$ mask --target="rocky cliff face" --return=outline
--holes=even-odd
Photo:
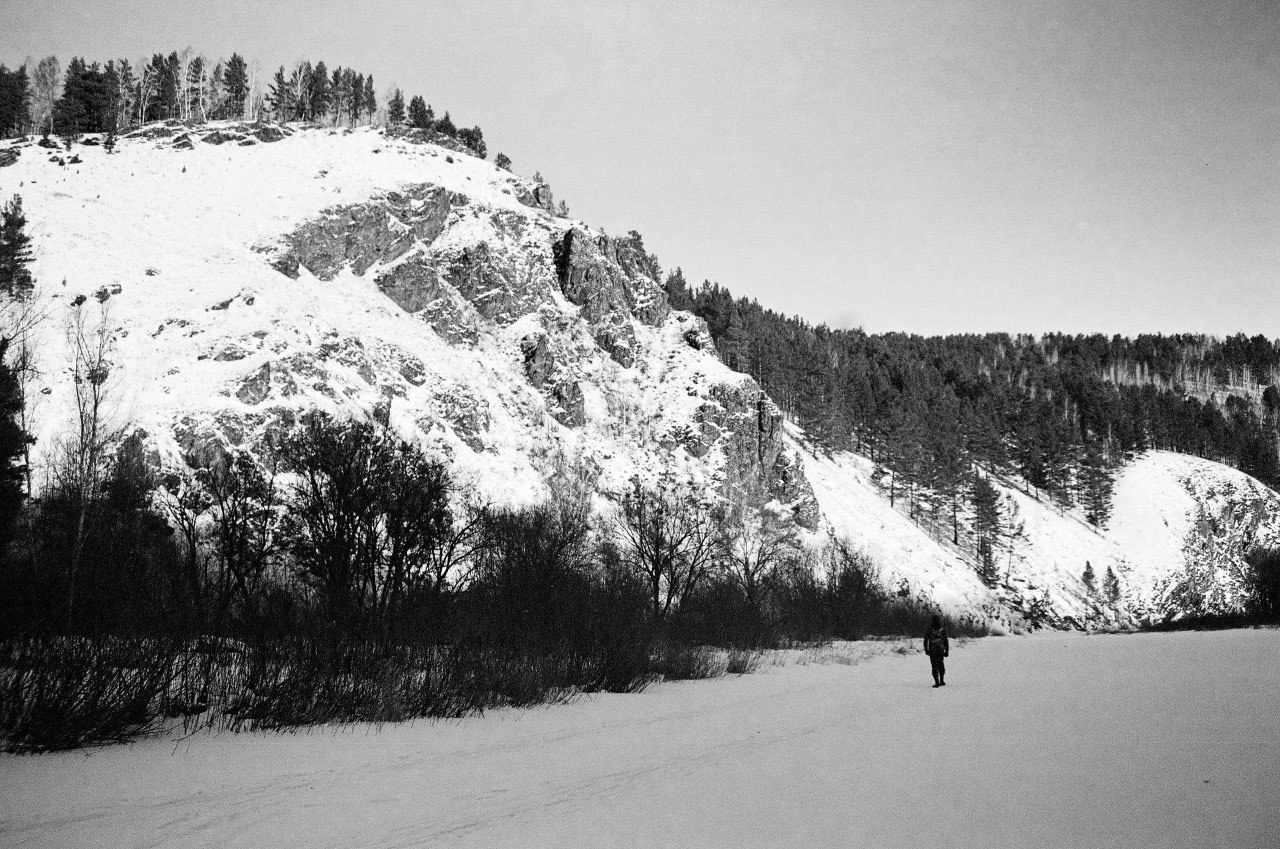
[[[121,420],[146,432],[158,461],[171,466],[257,445],[313,407],[344,415],[376,416],[448,458],[471,498],[515,503],[546,497],[553,467],[570,461],[590,476],[602,498],[625,490],[630,480],[672,471],[710,490],[743,492],[786,505],[801,526],[816,527],[817,512],[799,457],[783,444],[780,413],[752,380],[723,367],[700,320],[672,310],[640,247],[552,214],[546,187],[419,138],[301,127],[264,135],[264,129],[227,126],[197,132],[165,127],[121,142],[117,155],[89,148],[75,171],[30,156],[5,169],[4,181],[21,181],[38,249],[35,271],[56,321],[47,326],[42,354],[49,398],[41,412],[41,447],[54,444],[69,415],[70,390],[57,378],[69,353],[61,333],[65,315],[102,305],[113,342],[113,386]],[[77,297],[104,287],[106,299]]]
[[[1258,549],[1280,549],[1280,495],[1244,473],[1202,459],[1153,451],[1124,471],[1117,483],[1116,502],[1110,533],[1132,551],[1121,566],[1127,586],[1126,600],[1134,615],[1150,621],[1180,616],[1240,611],[1247,599],[1247,556]]]

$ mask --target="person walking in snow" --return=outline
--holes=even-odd
[[[930,659],[935,688],[945,686],[945,669],[944,658],[949,655],[949,642],[947,634],[941,623],[940,615],[933,615],[931,625],[924,638],[924,650]]]

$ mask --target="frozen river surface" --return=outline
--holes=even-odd
[[[885,655],[859,665],[789,665],[741,678],[660,685],[638,695],[606,695],[559,707],[498,713],[461,722],[388,727],[383,730],[153,739],[130,746],[35,757],[0,756],[0,845],[26,847],[514,847],[1072,847],[1274,847],[1280,844],[1280,630],[1091,637],[1047,636],[977,640],[951,652],[947,687],[934,690],[924,656]]]

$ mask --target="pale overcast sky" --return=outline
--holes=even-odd
[[[237,50],[271,68],[306,57],[373,73],[380,92],[393,82],[484,132],[491,153],[506,152],[522,174],[540,170],[576,215],[615,234],[638,229],[666,267],[682,266],[691,282],[711,278],[770,307],[836,325],[930,333],[981,330],[1280,332],[1280,4],[1273,0],[973,0],[663,3],[333,1],[0,0],[0,58],[12,65],[27,56],[136,57],[191,45],[215,60]]]

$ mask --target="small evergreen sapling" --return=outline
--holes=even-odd
[[[1081,579],[1090,597],[1094,596],[1097,590],[1095,573],[1090,562],[1087,561]]]
[[[25,465],[24,461],[27,445],[32,441],[20,425],[23,405],[22,389],[18,379],[7,360],[9,339],[0,338],[0,558],[11,539],[14,526],[24,498]]]
[[[410,126],[417,129],[430,130],[433,122],[430,108],[421,96],[415,95],[410,101],[408,109],[408,121]]]
[[[978,572],[980,579],[989,587],[995,587],[998,579],[998,569],[996,561],[996,545],[1001,535],[1002,527],[1002,513],[998,491],[984,476],[975,473],[970,482],[970,495],[973,507],[973,521],[974,531],[977,538]]]
[[[487,152],[481,128],[477,127],[458,129],[456,135],[457,139],[472,150],[479,158],[486,158]]]
[[[33,290],[34,283],[28,267],[33,259],[30,248],[31,238],[24,231],[26,220],[23,213],[21,196],[16,195],[0,209],[0,293],[12,297],[25,297]]]
[[[1118,579],[1111,566],[1108,566],[1104,578],[1103,588],[1105,596],[1110,604],[1115,605],[1120,601],[1121,591]]]
[[[372,124],[377,111],[377,100],[374,85],[374,81],[372,75],[365,76],[362,102],[363,108],[367,116],[368,121]]]
[[[404,124],[406,115],[405,110],[405,104],[402,91],[398,87],[393,89],[387,104],[387,121],[390,126],[398,127]]]

